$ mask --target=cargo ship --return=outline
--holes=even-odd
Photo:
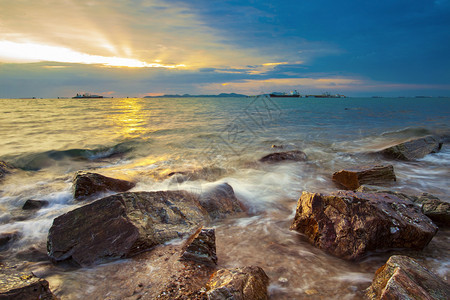
[[[289,92],[291,93],[274,92],[268,95],[271,97],[277,97],[288,98],[292,97],[295,98],[299,98],[301,97],[300,93],[296,90],[294,91]]]
[[[77,93],[77,95],[73,97],[72,98],[72,99],[89,98],[103,98],[103,96],[99,95],[93,95],[88,93],[80,94]]]

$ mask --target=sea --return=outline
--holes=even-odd
[[[73,201],[72,180],[75,173],[80,170],[95,172],[108,176],[137,182],[132,191],[185,190],[198,194],[225,182],[232,186],[237,197],[248,209],[248,216],[218,221],[212,225],[216,231],[218,267],[227,268],[258,264],[270,278],[269,294],[272,299],[359,299],[364,298],[364,290],[370,285],[376,270],[393,254],[404,254],[412,257],[450,284],[450,231],[443,227],[423,251],[393,251],[372,253],[360,261],[350,262],[331,256],[309,244],[302,235],[289,230],[298,200],[303,191],[327,193],[338,189],[331,179],[333,173],[346,168],[391,163],[398,179],[386,188],[414,195],[429,193],[449,203],[450,163],[450,146],[445,142],[440,152],[412,162],[390,160],[373,153],[391,145],[432,134],[448,142],[450,138],[450,98],[270,98],[262,95],[253,97],[128,98],[78,99],[0,99],[0,159],[17,168],[0,182],[0,232],[18,232],[20,237],[0,253],[0,262],[19,265],[21,270],[29,271],[49,281],[51,290],[62,299],[119,299],[123,297],[119,275],[110,273],[104,265],[69,270],[52,264],[45,259],[47,235],[54,218],[84,204]],[[260,158],[270,153],[300,149],[307,154],[307,162],[258,163]],[[20,217],[22,205],[29,199],[46,200],[50,204],[27,218]],[[197,174],[185,182],[168,175],[174,172],[189,172]],[[131,258],[113,262],[126,268],[135,263]]]

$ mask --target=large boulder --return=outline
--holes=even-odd
[[[358,188],[361,184],[369,184],[373,185],[391,183],[392,181],[396,181],[396,178],[393,167],[392,165],[375,165],[377,166],[366,167],[362,167],[351,169],[338,171],[333,174],[332,179],[342,187],[346,189],[354,190]]]
[[[269,279],[262,268],[255,266],[250,266],[246,267],[233,269],[222,269],[215,272],[207,284],[207,295],[209,300],[222,300],[224,299],[233,300],[256,299],[261,300],[268,299],[267,287],[269,283]]]
[[[418,159],[422,158],[431,153],[436,153],[440,151],[442,144],[438,137],[430,136],[426,136],[424,137],[415,139],[402,143],[389,147],[385,149],[381,150],[381,153],[388,157],[396,159],[409,161]]]
[[[368,297],[373,300],[378,299],[435,299],[437,300],[450,299],[450,286],[434,274],[409,257],[403,256],[391,256],[385,265],[378,269],[376,273],[371,286],[368,290]]]
[[[293,151],[280,152],[272,153],[265,156],[258,160],[261,162],[270,163],[274,163],[284,161],[298,161],[302,162],[307,160],[307,157],[305,153],[299,150],[291,150]]]
[[[205,222],[208,218],[207,213],[199,204],[196,198],[187,192],[177,191],[165,191],[163,192],[131,192],[118,194],[106,197],[57,217],[49,231],[47,245],[49,257],[55,261],[60,261],[70,259],[82,266],[90,265],[108,258],[121,257],[129,257],[175,238],[190,234]]]
[[[200,204],[205,208],[213,219],[224,218],[232,214],[244,212],[245,208],[241,202],[236,198],[233,188],[227,183],[222,183],[211,188],[200,194],[199,199]]]
[[[34,299],[52,300],[57,299],[56,297],[49,288],[49,284],[46,280],[38,278],[32,274],[20,272],[17,272],[15,266],[6,266],[0,263],[0,299],[21,300],[36,300]]]
[[[404,193],[387,190],[379,187],[362,185],[356,191],[360,192],[377,193],[387,193],[392,194],[401,199],[409,200],[413,202],[420,207],[425,215],[429,217],[432,221],[438,225],[443,226],[450,226],[450,203],[442,201],[439,198],[428,193],[423,193],[417,196],[413,195],[409,195]]]
[[[109,177],[104,176],[96,173],[86,172],[77,172],[73,180],[73,192],[75,200],[82,200],[91,196],[101,193],[109,191],[118,192],[124,192],[129,190],[135,186],[135,183],[124,180],[116,179]]]
[[[399,248],[422,249],[428,244],[437,232],[437,228],[428,217],[422,214],[421,209],[409,201],[400,199],[392,194],[382,193],[374,194],[346,191],[339,191],[328,195],[316,193],[303,192],[298,202],[296,215],[290,228],[304,234],[313,245],[343,259],[353,260],[361,258],[369,251]]]

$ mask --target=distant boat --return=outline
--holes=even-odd
[[[319,95],[307,95],[304,97],[309,98],[346,98],[346,96],[345,95],[337,94],[333,95],[327,92]]]
[[[297,90],[293,91],[289,92],[291,93],[274,92],[268,95],[271,97],[291,98],[300,98],[301,96]]]
[[[77,92],[77,95],[73,97],[72,98],[72,99],[89,98],[103,98],[103,96],[99,95],[95,95],[87,93],[82,94],[78,94]]]

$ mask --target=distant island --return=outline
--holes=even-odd
[[[217,97],[248,97],[248,96],[243,94],[229,93],[220,93],[222,94],[214,95],[195,95],[185,94],[181,95],[177,94],[172,95],[168,94],[169,95],[153,96],[146,96],[143,98],[181,98],[200,97],[206,98]]]

